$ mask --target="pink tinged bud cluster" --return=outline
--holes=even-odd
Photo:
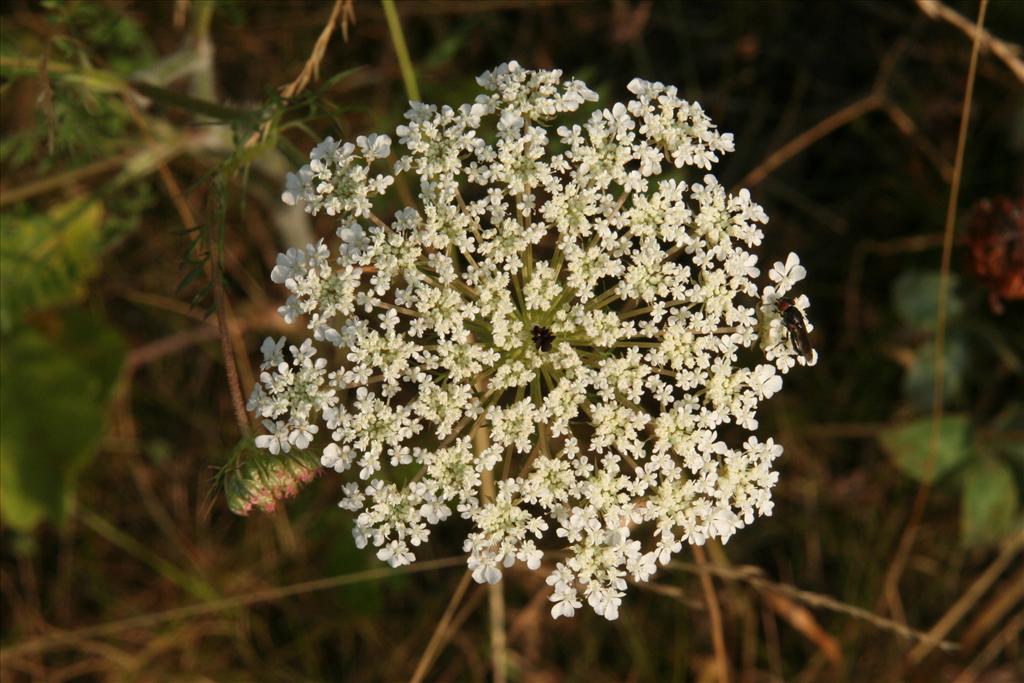
[[[775,303],[807,274],[794,253],[771,269],[763,287],[756,253],[768,218],[745,189],[731,195],[710,171],[734,146],[731,134],[720,133],[698,104],[682,100],[674,87],[636,79],[627,86],[633,99],[580,116],[578,110],[598,97],[583,83],[554,70],[528,70],[511,61],[479,77],[482,95],[458,108],[413,102],[395,136],[361,136],[354,145],[327,139],[311,153],[309,164],[289,176],[283,200],[338,219],[336,246],[322,242],[281,254],[270,278],[290,292],[279,312],[290,322],[304,319],[311,337],[285,351],[284,339],[264,342],[260,381],[248,404],[267,428],[256,445],[276,454],[323,442],[321,464],[346,476],[340,507],[355,514],[355,541],[394,567],[412,562],[435,526],[456,515],[472,525],[463,545],[473,578],[495,583],[513,565],[547,573],[555,617],[570,616],[584,604],[614,620],[630,582],[646,582],[686,544],[728,539],[759,516],[771,514],[779,444],[756,437],[758,405],[782,389],[782,374],[806,360],[793,348]],[[417,203],[385,218],[373,208],[400,174],[416,192]],[[494,496],[480,496],[488,472],[497,480]],[[555,563],[544,563],[544,550],[563,550]],[[806,314],[810,302],[801,295],[794,302]]]
[[[316,457],[306,453],[294,452],[284,456],[270,456],[259,454],[251,457],[234,469],[226,473],[225,492],[229,509],[236,514],[245,516],[255,509],[265,512],[275,511],[279,502],[295,496],[303,486],[313,480],[322,471]]]

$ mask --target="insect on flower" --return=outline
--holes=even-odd
[[[793,345],[804,357],[808,363],[813,361],[813,350],[810,343],[803,314],[791,298],[783,297],[776,302],[776,306],[782,317],[783,322],[788,332]]]

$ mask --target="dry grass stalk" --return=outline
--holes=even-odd
[[[873,91],[830,115],[810,128],[806,130],[769,155],[763,162],[753,169],[739,182],[739,186],[751,188],[763,182],[768,176],[785,163],[815,143],[833,132],[870,112],[880,109],[885,103],[884,97],[878,92]]]
[[[227,597],[109,622],[70,631],[60,631],[15,643],[0,651],[0,660],[5,665],[13,658],[49,651],[62,646],[75,647],[80,643],[93,638],[109,636],[129,630],[150,627],[166,622],[203,616],[282,599],[288,597],[362,582],[382,579],[401,574],[412,574],[464,565],[466,561],[464,554],[440,559],[423,561],[397,569],[381,568],[324,578]]]
[[[313,79],[319,79],[319,69],[336,26],[340,23],[343,39],[347,42],[350,21],[353,25],[356,20],[354,5],[354,0],[335,0],[331,13],[315,43],[311,52],[298,76],[292,81],[280,89],[281,95],[286,100],[291,98],[302,92]],[[273,120],[268,120],[263,124],[258,132],[252,134],[246,142],[246,148],[265,138],[270,131],[274,124]]]
[[[960,126],[950,192],[945,221],[938,297],[933,374],[932,401],[932,419],[928,450],[922,480],[915,497],[911,513],[885,577],[884,586],[884,596],[893,615],[900,615],[899,581],[911,552],[930,492],[930,479],[938,449],[939,432],[943,413],[943,392],[945,376],[944,353],[953,240],[968,128],[984,20],[989,0],[981,0],[971,54],[962,106]]]
[[[979,42],[982,50],[988,50],[1005,63],[1019,81],[1024,82],[1024,63],[1019,56],[1022,50],[1020,45],[1001,40],[979,25],[975,24],[947,6],[939,0],[916,0],[916,4],[922,12],[932,20],[941,20],[951,24],[973,40]]]
[[[466,571],[456,588],[434,630],[424,650],[410,679],[410,683],[420,683],[429,671],[430,666],[453,632],[448,628],[456,611],[469,586],[471,578],[471,573]]]
[[[703,547],[693,544],[692,549],[697,564],[700,580],[705,597],[710,618],[713,644],[718,672],[718,682],[723,683],[728,683],[729,675],[728,656],[725,645],[724,630],[718,598],[710,574],[707,558]]]
[[[868,610],[842,602],[830,596],[803,590],[787,584],[775,582],[765,578],[759,568],[751,566],[729,567],[709,565],[706,571],[723,579],[744,582],[760,592],[774,592],[782,594],[808,605],[842,614],[871,624],[879,629],[894,633],[908,639],[917,641],[934,640],[927,634],[876,614]],[[668,566],[695,574],[699,574],[701,570],[697,565],[674,561]],[[955,650],[959,647],[956,643],[945,641],[937,641],[936,646],[945,651]]]
[[[837,667],[842,665],[843,658],[841,649],[837,639],[823,629],[810,611],[789,598],[778,593],[772,592],[764,592],[763,598],[769,607],[816,646],[831,664]]]
[[[965,649],[970,650],[977,644],[1015,607],[1024,602],[1024,567],[994,589],[991,598],[983,607],[979,609],[976,617],[964,630],[962,639]]]
[[[1010,540],[997,557],[938,621],[928,633],[930,639],[922,642],[913,648],[907,656],[908,663],[914,665],[923,660],[932,650],[934,642],[946,636],[991,587],[1002,573],[1024,548],[1024,532],[1020,532]]]
[[[1020,612],[1012,619],[1006,625],[986,646],[970,664],[954,679],[952,683],[973,683],[989,666],[996,656],[1024,631],[1024,612]]]

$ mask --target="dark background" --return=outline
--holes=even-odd
[[[245,395],[263,335],[290,334],[273,312],[286,297],[268,278],[277,251],[333,232],[332,223],[285,212],[278,199],[286,171],[296,168],[319,138],[393,131],[408,103],[381,5],[359,1],[319,58],[319,77],[287,103],[277,93],[300,73],[333,8],[328,2],[11,2],[2,13],[2,306],[2,510],[0,670],[5,680],[408,680],[461,578],[458,564],[396,576],[352,545],[349,514],[336,508],[340,479],[324,475],[275,513],[239,518],[229,513],[216,476],[239,442],[214,310],[222,311]],[[633,76],[676,84],[738,142],[715,171],[727,186],[747,186],[772,217],[760,255],[766,265],[797,251],[805,265],[819,365],[794,370],[761,415],[762,430],[785,446],[774,514],[708,551],[723,615],[731,681],[1022,680],[1022,547],[1024,304],[992,299],[1024,265],[1004,266],[999,254],[1023,242],[1021,220],[978,213],[982,200],[1023,195],[1024,89],[1005,62],[984,49],[980,55],[960,185],[945,332],[940,442],[926,498],[918,498],[927,467],[942,241],[971,49],[970,36],[908,2],[398,2],[398,8],[424,101],[459,104],[476,94],[475,75],[511,58],[531,67],[560,67],[600,92],[603,105],[622,99]],[[504,582],[512,681],[712,681],[715,669],[707,606],[692,564],[660,571],[651,590],[632,586],[615,623],[583,610],[570,620],[551,621],[540,575],[512,571]],[[471,584],[425,680],[491,680],[486,590]],[[1024,39],[1024,2],[991,2],[985,27],[1004,40]],[[926,632],[952,610],[958,618],[938,635],[961,645],[955,652],[917,650],[898,625]],[[465,530],[453,524],[434,533],[423,561],[458,555]],[[1002,277],[978,279],[971,256],[994,262]],[[948,5],[973,26],[977,2]],[[223,254],[223,302],[213,292],[219,252]],[[914,540],[903,564],[896,548],[909,537]]]

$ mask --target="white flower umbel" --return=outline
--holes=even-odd
[[[546,549],[562,559],[548,565],[554,616],[571,616],[584,600],[603,617],[615,618],[629,581],[645,581],[687,543],[724,542],[759,515],[771,514],[779,444],[755,437],[757,406],[782,388],[781,374],[805,360],[793,347],[775,302],[805,276],[796,254],[770,270],[771,287],[759,288],[756,254],[768,216],[745,189],[731,195],[708,170],[733,147],[732,135],[720,133],[698,104],[682,100],[674,87],[636,79],[627,86],[634,99],[581,117],[577,110],[598,96],[581,82],[509,62],[477,79],[485,93],[456,109],[413,102],[398,132],[397,158],[387,135],[359,137],[354,145],[327,139],[313,150],[309,164],[289,176],[283,201],[337,217],[339,242],[332,248],[322,242],[281,254],[271,276],[292,294],[280,311],[287,321],[304,318],[325,359],[308,339],[284,356],[284,340],[264,342],[262,374],[249,404],[268,430],[256,443],[274,453],[329,438],[320,462],[348,476],[341,507],[356,514],[355,540],[395,567],[411,562],[433,526],[456,514],[473,525],[464,545],[475,580],[495,583],[516,562],[538,571]],[[387,218],[373,208],[400,173],[419,201]],[[480,498],[484,472],[497,479],[494,497]],[[800,295],[794,303],[805,314],[810,303]]]

